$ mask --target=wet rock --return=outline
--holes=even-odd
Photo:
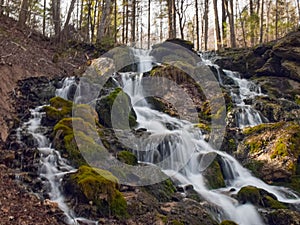
[[[112,128],[113,126],[114,125],[114,128],[119,129],[124,129],[128,128],[133,127],[136,125],[136,117],[135,113],[132,109],[131,101],[130,100],[129,96],[125,93],[123,92],[121,88],[116,88],[115,90],[108,95],[103,97],[99,100],[97,101],[96,106],[95,108],[98,114],[99,118],[99,122],[105,126],[105,127]],[[114,116],[115,120],[111,121],[111,117],[113,113],[117,115]],[[112,122],[115,122],[115,124],[111,124],[113,123]],[[117,120],[115,119],[118,118]]]
[[[279,209],[269,212],[265,213],[265,215],[264,215],[266,223],[270,225],[283,225],[290,224],[299,225],[300,223],[300,213],[298,212],[286,209]]]
[[[297,165],[300,152],[299,150],[300,138],[299,134],[300,130],[300,126],[295,122],[278,122],[280,123],[266,124],[262,124],[252,128],[248,128],[244,129],[244,134],[246,137],[243,142],[239,144],[238,149],[236,154],[240,159],[244,165],[248,164],[248,168],[253,168],[255,174],[259,175],[259,177],[268,182],[278,182],[283,181],[289,183],[290,181],[291,175],[295,175],[297,170],[298,165]],[[258,164],[254,163],[258,161]]]

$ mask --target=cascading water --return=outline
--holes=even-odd
[[[130,96],[134,110],[137,116],[138,128],[145,128],[150,134],[142,143],[143,151],[136,151],[138,159],[143,162],[155,164],[161,168],[166,174],[171,176],[183,185],[192,184],[195,190],[209,202],[217,206],[221,209],[213,216],[220,221],[225,219],[229,219],[234,221],[241,225],[256,225],[263,224],[263,222],[254,206],[250,204],[241,204],[229,195],[235,194],[244,186],[251,185],[261,188],[275,195],[279,201],[290,203],[300,204],[300,197],[287,188],[271,186],[252,176],[250,172],[244,168],[231,156],[226,153],[213,149],[204,139],[200,130],[194,127],[194,124],[187,121],[178,119],[152,109],[145,99],[143,91],[143,73],[151,70],[153,61],[152,57],[149,56],[147,51],[141,50],[134,50],[135,57],[139,59],[138,72],[134,73],[121,73],[123,86],[123,90]],[[68,207],[60,190],[60,183],[63,176],[68,173],[75,171],[60,155],[60,153],[51,147],[48,140],[42,132],[40,123],[42,114],[40,111],[41,107],[32,111],[32,119],[24,125],[24,129],[31,133],[37,141],[39,145],[40,157],[40,172],[41,176],[46,178],[49,189],[49,195],[52,201],[57,202],[60,208],[64,211],[66,218],[68,224],[97,224],[97,222],[92,221],[82,218],[76,218],[73,211]],[[226,187],[221,189],[209,190],[203,173],[206,168],[201,159],[207,154],[216,154],[219,156],[226,183]],[[260,93],[255,88],[255,86],[248,85],[244,80],[237,77],[229,71],[224,71],[227,75],[236,81],[240,88],[239,94],[233,94],[237,106],[245,106],[244,100],[248,98],[253,98]],[[61,97],[67,98],[71,88],[76,83],[74,78],[65,78],[63,87],[55,93]],[[242,126],[254,125],[254,122],[248,122]],[[230,190],[236,190],[231,193]]]
[[[69,173],[76,172],[76,170],[68,164],[67,160],[60,156],[60,152],[52,148],[51,149],[51,144],[48,139],[43,133],[44,129],[41,125],[41,121],[43,114],[42,110],[43,106],[42,106],[30,111],[32,118],[24,124],[22,128],[17,130],[20,132],[21,129],[27,130],[27,132],[31,134],[37,142],[40,155],[40,161],[39,172],[41,177],[46,179],[45,185],[46,185],[51,202],[52,201],[58,204],[58,206],[64,213],[66,217],[64,223],[72,225],[86,224],[93,225],[91,224],[97,225],[98,222],[89,220],[85,218],[77,217],[72,209],[66,204],[65,199],[61,191],[61,183],[63,176]],[[71,87],[75,82],[75,78],[66,78],[62,88],[56,91],[56,94],[62,97],[67,99],[68,93]]]
[[[227,70],[223,70],[225,74],[229,77],[234,80],[234,81],[238,87],[238,89],[231,90],[231,97],[237,108],[236,113],[237,124],[239,128],[243,128],[248,126],[252,127],[260,124],[267,120],[266,118],[262,117],[260,113],[251,106],[251,102],[253,100],[258,96],[262,96],[261,90],[259,86],[252,82],[247,80],[240,77],[239,73]],[[250,104],[247,104],[248,101]]]
[[[142,70],[135,73],[123,73],[122,78],[124,90],[131,98],[134,110],[137,116],[138,128],[144,128],[152,134],[143,142],[143,151],[136,151],[139,160],[143,162],[153,163],[160,167],[166,174],[171,176],[183,185],[192,184],[195,190],[209,202],[217,205],[222,209],[219,215],[214,216],[219,220],[230,219],[241,225],[254,225],[263,224],[263,222],[254,206],[250,204],[239,204],[235,199],[224,193],[230,193],[230,190],[235,190],[235,194],[244,186],[251,185],[262,188],[275,195],[281,202],[296,203],[300,203],[300,198],[290,190],[282,187],[271,186],[252,176],[249,171],[244,168],[231,156],[224,152],[218,151],[214,149],[204,140],[200,130],[196,129],[192,123],[178,119],[152,109],[147,103],[141,104],[134,104],[143,97],[142,72],[146,72]],[[226,182],[226,188],[211,190],[207,188],[203,171],[201,159],[204,155],[212,153],[216,154],[221,158]],[[238,107],[247,108],[243,102],[247,98],[252,98],[260,93],[256,89],[251,89],[256,87],[253,83],[240,79],[226,71],[227,75],[232,77],[239,85],[240,89],[240,94],[235,96]],[[261,118],[253,114],[253,120],[248,119],[248,123],[244,122],[241,126],[252,126],[262,122]],[[142,65],[144,56],[138,55],[140,59],[140,65]],[[146,66],[149,71],[150,62],[146,60],[147,66]],[[136,50],[135,54],[140,53]]]

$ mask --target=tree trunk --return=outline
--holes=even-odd
[[[21,5],[21,7],[19,15],[19,19],[18,23],[21,28],[25,26],[27,20],[28,14],[29,4],[28,0],[22,0]]]
[[[148,0],[148,42],[147,46],[149,50],[150,48],[150,43],[151,29],[151,0]]]
[[[167,0],[168,16],[168,26],[169,38],[173,38],[173,22],[172,7],[172,0]]]
[[[251,18],[250,23],[250,37],[251,47],[255,46],[254,45],[254,34],[255,36],[254,32],[255,26],[256,25],[254,19],[254,11],[253,0],[250,0],[249,2],[249,6],[250,20]]]
[[[71,17],[73,11],[75,7],[76,0],[72,0],[68,11],[67,17],[65,22],[64,27],[63,29],[65,30],[69,24]]]
[[[81,0],[80,13],[80,19],[79,23],[80,31],[82,28],[83,14],[84,14],[83,12],[84,6],[84,0]]]
[[[122,42],[124,45],[125,41],[125,19],[126,11],[125,13],[126,8],[125,4],[125,0],[123,0],[122,3]]]
[[[46,30],[45,32],[46,28],[46,12],[47,4],[47,0],[44,0],[43,7],[43,25],[42,32],[44,37],[46,34]]]
[[[234,22],[233,5],[233,0],[229,0],[229,7],[227,9],[227,13],[229,17],[230,34],[231,46],[233,48],[237,47],[236,46],[236,42],[235,31]]]
[[[176,38],[177,34],[176,23],[176,8],[175,1],[177,0],[172,0],[172,8],[173,22],[173,38]]]
[[[4,0],[0,0],[0,16],[2,16],[4,12]]]
[[[207,51],[208,49],[208,19],[209,3],[208,5],[209,1],[210,0],[205,0],[204,5],[204,13],[203,18],[204,16],[203,20],[204,18],[204,50]]]
[[[245,32],[244,21],[242,18],[240,9],[238,8],[240,8],[239,5],[237,7],[239,10],[239,18],[241,26],[243,38],[244,47],[246,48],[247,47],[246,38]],[[237,3],[238,4],[238,0]]]
[[[106,33],[107,28],[108,30],[110,19],[110,13],[112,4],[112,0],[106,0],[104,4],[100,21],[98,29],[97,38],[96,42],[99,43],[102,41]]]
[[[262,0],[261,3],[261,8],[260,23],[260,43],[263,43],[263,35],[264,19],[264,0]]]
[[[216,35],[217,45],[217,49],[220,49],[221,47],[221,40],[220,29],[219,22],[218,11],[217,6],[218,8],[218,2],[217,0],[213,0],[214,9],[215,19],[215,29]]]
[[[196,17],[196,50],[199,51],[200,47],[200,43],[199,28],[199,13],[198,0],[195,0],[195,5],[196,15],[195,13]]]
[[[114,43],[117,43],[117,0],[115,0],[114,3]]]
[[[298,28],[300,24],[300,0],[297,0],[297,4],[298,14]]]
[[[128,38],[129,28],[128,30],[129,22],[129,11],[128,0],[126,0],[126,36],[125,34],[126,45],[128,42]]]
[[[133,0],[132,3],[132,17],[131,38],[132,45],[134,46],[136,41],[136,0]]]
[[[55,35],[58,41],[60,41],[61,24],[60,13],[60,0],[52,0],[52,9],[53,19]]]
[[[223,43],[223,47],[227,47],[227,21],[226,23],[227,16],[227,12],[226,10],[228,6],[227,0],[222,0],[222,35]]]
[[[277,41],[278,38],[278,0],[276,0],[275,7],[275,37]]]

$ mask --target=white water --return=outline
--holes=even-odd
[[[281,202],[295,203],[300,204],[300,199],[291,190],[281,187],[271,186],[252,176],[249,171],[244,168],[231,156],[226,153],[214,149],[204,140],[200,130],[194,128],[194,125],[187,121],[183,121],[152,109],[143,98],[142,73],[151,70],[152,64],[152,58],[148,56],[144,51],[140,50],[134,52],[142,63],[139,64],[138,73],[126,73],[122,74],[122,78],[125,92],[130,96],[137,116],[138,128],[146,128],[151,134],[142,145],[144,151],[137,151],[137,155],[140,161],[149,163],[153,163],[161,167],[164,172],[180,182],[183,185],[192,184],[195,190],[209,202],[216,205],[221,209],[215,217],[220,221],[225,219],[229,219],[234,221],[241,225],[257,225],[264,224],[255,207],[249,204],[240,205],[234,198],[230,197],[231,194],[236,194],[243,186],[252,185],[264,189],[269,192],[274,194]],[[39,149],[41,157],[40,162],[40,169],[41,175],[47,179],[49,186],[49,195],[52,201],[57,202],[59,206],[64,212],[66,216],[66,222],[69,224],[97,224],[96,222],[81,218],[76,218],[73,211],[66,205],[64,197],[60,190],[60,183],[63,176],[67,173],[74,171],[55,149],[51,149],[48,139],[43,135],[40,123],[41,119],[40,107],[32,111],[33,118],[25,125],[28,132],[32,133],[39,144]],[[217,154],[222,158],[223,169],[226,181],[226,187],[216,190],[208,190],[203,172],[207,168],[205,156]],[[60,96],[66,98],[70,87],[74,82],[74,78],[66,78],[62,88],[56,92]],[[245,90],[242,95],[237,96],[236,103],[243,105],[243,100],[249,96],[253,96],[252,91]],[[235,192],[228,192],[234,187]],[[230,72],[226,71],[227,75],[230,76]],[[259,94],[256,90],[255,93]]]
[[[231,90],[231,96],[234,103],[236,104],[237,112],[236,114],[238,126],[239,128],[243,128],[248,126],[252,127],[260,124],[264,122],[262,121],[267,121],[267,119],[262,117],[260,113],[256,110],[249,104],[246,104],[246,101],[253,100],[258,96],[262,96],[261,90],[259,86],[252,82],[247,80],[240,77],[239,73],[230,71],[228,70],[223,70],[228,77],[232,78],[238,87],[238,90]]]
[[[52,148],[47,137],[41,132],[44,130],[41,125],[41,121],[43,113],[41,111],[42,107],[38,107],[31,111],[32,118],[28,122],[24,123],[24,127],[20,129],[26,129],[28,133],[32,134],[32,135],[37,142],[40,155],[40,163],[39,170],[40,176],[47,180],[45,184],[48,190],[48,193],[51,201],[57,203],[59,208],[64,212],[66,218],[64,222],[67,224],[72,225],[86,224],[93,225],[91,224],[97,225],[98,222],[79,217],[77,217],[72,209],[66,204],[65,199],[61,191],[61,183],[64,175],[69,173],[76,172],[76,170],[68,164],[67,160],[61,157],[60,152]],[[62,96],[67,96],[67,92],[60,92]],[[68,86],[67,84],[63,90],[68,90],[66,87]],[[72,83],[67,80],[68,84]]]
[[[209,202],[218,206],[222,209],[216,217],[219,220],[229,219],[234,221],[241,225],[253,225],[264,224],[255,207],[249,204],[240,204],[228,194],[230,189],[234,188],[235,192],[230,194],[235,194],[244,186],[250,185],[265,189],[267,191],[274,194],[280,201],[291,203],[300,203],[300,198],[290,190],[286,188],[271,186],[252,176],[250,172],[244,168],[231,156],[226,153],[214,149],[204,140],[200,131],[187,121],[183,121],[152,109],[145,102],[142,104],[134,104],[142,98],[143,92],[141,70],[136,73],[126,73],[122,74],[123,78],[124,91],[129,95],[132,100],[134,109],[137,116],[138,128],[146,128],[151,134],[147,140],[143,140],[142,151],[137,151],[138,159],[143,162],[152,163],[158,166],[168,175],[179,181],[183,185],[192,184],[195,190]],[[202,173],[207,167],[204,156],[216,154],[221,157],[227,187],[216,190],[208,190],[205,179]],[[236,96],[236,102],[239,107],[247,108],[243,100],[261,94],[255,88],[254,84],[234,76],[233,79],[239,84],[240,90],[240,94]],[[255,121],[257,115],[253,115],[255,119],[247,121],[238,120],[243,124],[239,126],[252,126],[263,121]],[[143,60],[144,56],[142,54],[139,59]],[[228,70],[226,75],[231,76]],[[253,84],[253,87],[248,86]]]

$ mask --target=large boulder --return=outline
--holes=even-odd
[[[114,216],[120,219],[128,217],[127,206],[126,201],[123,196],[119,191],[118,179],[112,175],[109,171],[103,170],[97,168],[93,168],[88,166],[81,166],[77,172],[69,175],[64,178],[64,193],[68,196],[70,201],[74,204],[79,204],[84,205],[95,206],[95,208],[89,207],[92,209],[88,212],[84,210],[83,211],[79,211],[83,207],[75,207],[75,211],[83,216],[89,217],[110,216]]]
[[[115,128],[120,129],[133,128],[136,124],[136,115],[132,107],[130,97],[120,88],[116,88],[111,92],[107,95],[100,98],[97,102],[95,108],[98,114],[99,122],[103,125],[108,128],[112,128],[114,124]],[[115,124],[112,123],[112,116],[118,117],[120,119],[115,122],[114,120]],[[113,113],[117,113],[114,116]]]
[[[252,128],[248,128],[244,129],[244,134],[246,136],[243,142],[239,144],[238,149],[236,154],[241,161],[243,165],[253,170],[253,172],[265,181],[270,183],[275,182],[284,182],[292,184],[292,178],[297,175],[299,166],[300,150],[300,125],[295,122],[277,122],[279,123],[266,124],[262,124]]]

